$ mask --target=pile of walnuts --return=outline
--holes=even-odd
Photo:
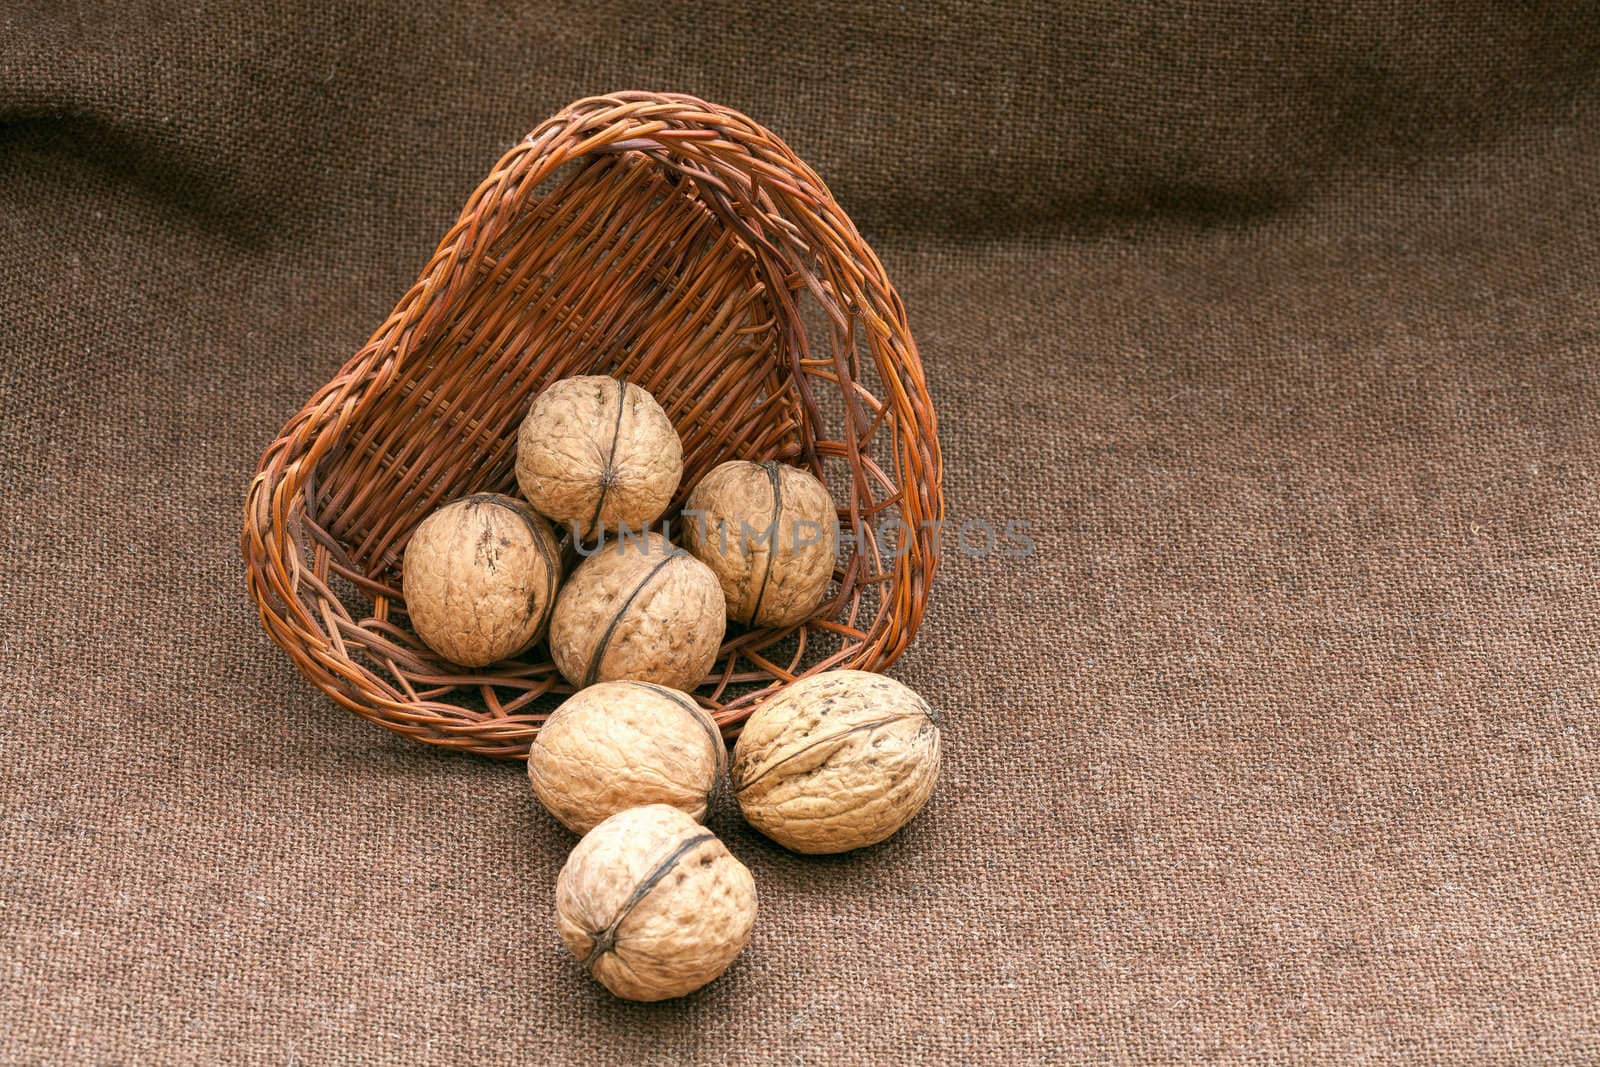
[[[402,581],[407,613],[418,636],[440,655],[465,667],[483,667],[518,655],[544,639],[559,672],[577,691],[548,718],[531,746],[527,769],[536,798],[566,827],[582,836],[556,881],[556,916],[561,938],[592,974],[618,997],[655,1001],[691,993],[724,972],[748,942],[757,906],[753,877],[703,823],[727,781],[746,820],[771,839],[797,852],[836,854],[887,839],[921,810],[933,790],[940,763],[940,734],[933,711],[919,695],[887,676],[839,669],[802,679],[760,705],[745,724],[731,761],[718,725],[690,693],[712,672],[729,623],[759,627],[795,626],[816,615],[832,580],[838,547],[837,512],[825,487],[810,472],[780,464],[731,461],[714,468],[689,492],[682,545],[649,528],[668,508],[683,475],[681,440],[661,407],[645,389],[608,376],[559,380],[539,395],[519,431],[516,472],[523,498],[477,493],[439,508],[417,527],[403,557]],[[556,525],[564,528],[582,561],[566,575]]]

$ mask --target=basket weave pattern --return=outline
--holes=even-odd
[[[776,136],[738,113],[682,95],[623,93],[579,101],[545,123],[505,155],[472,195],[415,284],[361,350],[291,418],[266,451],[248,491],[243,538],[248,587],[268,633],[312,682],[357,714],[419,740],[503,758],[521,757],[558,696],[569,691],[540,644],[522,657],[471,672],[443,660],[416,639],[405,619],[398,564],[410,532],[434,507],[476,491],[513,492],[516,431],[535,394],[558,378],[597,372],[625,377],[655,394],[683,438],[685,475],[670,517],[699,476],[726,459],[783,459],[812,469],[835,495],[846,549],[819,619],[787,631],[730,629],[715,670],[696,693],[731,734],[761,698],[799,676],[832,667],[882,668],[903,651],[921,621],[935,564],[943,498],[935,418],[901,303],[878,261],[816,175]]]

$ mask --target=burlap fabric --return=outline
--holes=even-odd
[[[5,5],[0,33],[0,1058],[15,1062],[786,1062],[1559,1060],[1600,1058],[1600,622],[1596,621],[1600,496],[1600,17],[1593,4],[1137,3],[1118,5],[800,7],[370,3],[173,11],[162,5]],[[356,721],[310,689],[263,636],[244,596],[237,540],[243,491],[264,443],[388,312],[480,176],[505,147],[571,98],[626,87],[683,89],[745,110],[780,132],[830,180],[901,286],[941,412],[951,520],[1028,523],[1032,557],[948,555],[924,631],[894,672],[946,711],[948,767],[933,805],[905,834],[860,856],[803,860],[764,842],[725,808],[712,823],[757,874],[762,911],[750,950],[722,981],[685,1001],[644,1007],[613,1001],[569,960],[551,924],[551,884],[572,840],[535,806],[518,768],[435,752]]]

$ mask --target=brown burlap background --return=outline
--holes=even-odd
[[[1600,15],[1592,3],[1133,3],[1121,5],[778,8],[366,4],[173,13],[156,4],[0,6],[0,705],[0,1057],[16,1062],[761,1061],[1600,1059],[1600,735],[1600,535]],[[934,803],[909,831],[866,854],[821,860],[783,854],[723,810],[712,823],[758,874],[762,909],[751,948],[727,977],[687,1001],[644,1007],[611,1000],[568,959],[550,920],[551,884],[572,840],[537,809],[517,768],[433,751],[358,722],[309,688],[264,637],[246,601],[236,541],[244,489],[264,443],[388,312],[482,173],[520,134],[573,97],[622,87],[678,88],[748,110],[813,161],[880,251],[906,299],[941,413],[952,518],[1031,523],[1033,558],[949,558],[919,642],[894,670],[948,713],[948,766]]]

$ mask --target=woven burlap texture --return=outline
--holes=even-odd
[[[1600,357],[1600,18],[1591,4],[1157,4],[858,7],[375,5],[184,12],[110,4],[0,17],[0,777],[0,1059],[16,1062],[779,1062],[1590,1060],[1600,1057],[1600,849],[1597,842]],[[262,446],[391,309],[488,165],[538,121],[576,97],[625,87],[684,90],[746,111],[781,134],[832,183],[903,293],[941,418],[951,522],[1022,523],[1032,555],[948,553],[922,633],[895,671],[944,713],[947,767],[932,805],[905,833],[865,854],[817,859],[785,854],[721,808],[710,823],[757,875],[762,907],[750,948],[728,975],[689,1000],[645,1007],[614,1001],[568,958],[551,920],[552,883],[573,839],[537,807],[519,769],[432,750],[358,722],[309,688],[264,636],[241,589],[240,503]]]

